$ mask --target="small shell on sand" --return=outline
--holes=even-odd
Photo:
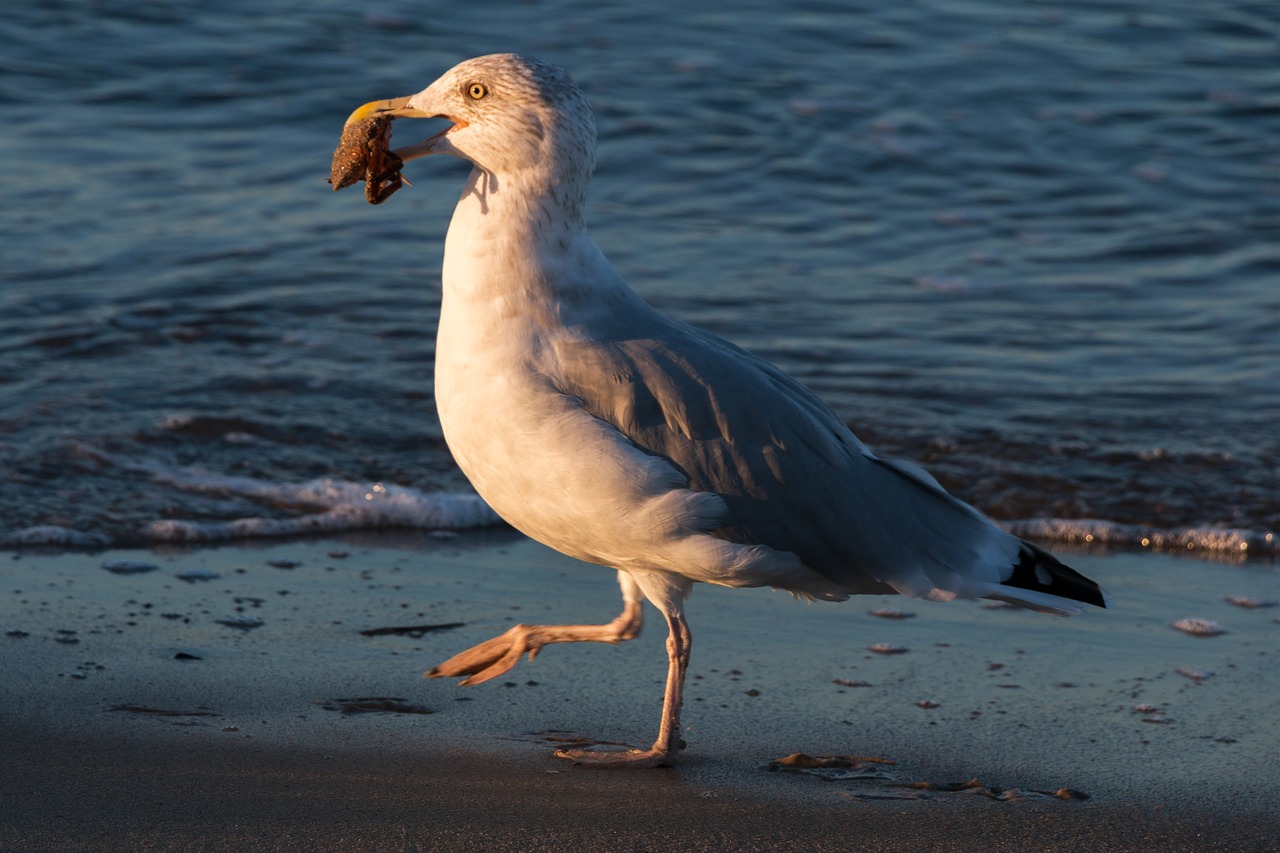
[[[848,768],[866,764],[877,765],[893,765],[897,763],[893,760],[878,757],[860,756],[814,756],[801,752],[796,752],[770,762],[770,769],[785,768]]]
[[[1276,606],[1276,602],[1272,601],[1261,601],[1248,596],[1238,595],[1225,597],[1224,601],[1235,606],[1247,609],[1267,608]]]
[[[1155,705],[1143,703],[1132,706],[1133,713],[1143,715],[1140,722],[1161,725],[1169,724],[1173,722],[1167,715],[1166,709]]]
[[[1180,667],[1175,670],[1176,673],[1194,681],[1200,683],[1212,677],[1213,673],[1204,669],[1193,667]]]
[[[902,620],[914,617],[914,613],[907,611],[886,607],[882,607],[869,611],[869,615],[875,616],[880,618],[896,620]]]
[[[868,647],[869,651],[877,654],[888,655],[902,654],[909,651],[907,648],[889,643],[877,643]]]
[[[1225,629],[1218,623],[1212,620],[1197,618],[1184,618],[1171,623],[1171,627],[1197,637],[1212,637],[1226,633]]]

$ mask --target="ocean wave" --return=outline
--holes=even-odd
[[[321,478],[298,483],[278,482],[130,458],[82,445],[79,452],[100,464],[146,475],[153,482],[182,492],[248,500],[271,511],[232,519],[206,520],[167,519],[144,522],[131,529],[108,533],[83,531],[60,525],[40,525],[17,530],[0,538],[0,544],[14,548],[49,546],[73,548],[96,548],[173,543],[205,543],[385,529],[424,530],[460,530],[501,525],[503,520],[475,493],[427,490],[379,482],[356,482],[335,478]],[[1276,534],[1262,530],[1217,526],[1163,527],[1122,523],[1103,519],[1075,519],[1046,517],[997,522],[1014,535],[1070,546],[1105,547],[1185,553],[1216,561],[1239,562],[1246,559],[1274,557],[1279,550]]]

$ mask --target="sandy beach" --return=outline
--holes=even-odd
[[[647,745],[656,727],[664,668],[663,633],[652,622],[633,644],[556,646],[495,682],[470,688],[420,677],[428,667],[514,623],[606,620],[619,607],[613,573],[569,560],[511,533],[487,532],[454,536],[382,535],[185,550],[5,555],[0,604],[0,715],[8,741],[0,760],[0,848],[7,850],[447,850],[857,849],[1130,850],[1276,850],[1274,803],[1280,788],[1280,735],[1274,710],[1280,697],[1280,607],[1242,607],[1223,599],[1277,600],[1277,570],[1267,563],[1213,564],[1159,554],[1071,554],[1068,561],[1110,589],[1118,608],[1064,619],[970,602],[946,605],[871,596],[837,605],[800,603],[781,593],[698,587],[688,607],[695,643],[683,724],[688,747],[675,767],[641,772],[592,771],[551,756],[567,738]],[[877,758],[804,772],[770,763],[796,753]],[[1179,619],[1209,619],[1224,633],[1198,637],[1170,626]],[[869,651],[875,643],[906,649],[893,655]],[[912,614],[903,619],[871,614],[885,608]]]

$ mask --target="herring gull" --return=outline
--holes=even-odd
[[[623,281],[589,236],[582,213],[597,140],[592,111],[584,94],[563,70],[524,55],[496,54],[461,62],[417,95],[364,104],[350,118],[447,117],[451,127],[394,153],[406,162],[432,154],[449,154],[474,164],[449,226],[444,252],[442,304],[436,351],[435,390],[440,422],[454,459],[485,501],[514,528],[571,557],[616,569],[624,606],[620,616],[602,625],[519,625],[432,668],[428,677],[465,676],[464,685],[489,681],[548,644],[586,641],[616,643],[639,635],[644,597],[667,619],[668,672],[658,737],[650,748],[619,751],[564,749],[556,755],[597,766],[657,766],[683,748],[678,719],[692,639],[682,606],[694,583],[779,588],[806,599],[839,601],[856,594],[898,593],[926,599],[987,598],[1056,613],[1078,612],[1077,601],[1105,608],[1109,600],[1099,586],[1036,546],[1001,530],[914,464],[877,457],[815,394],[771,364],[707,332],[655,312]]]

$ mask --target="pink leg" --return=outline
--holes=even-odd
[[[556,755],[588,766],[604,768],[642,768],[658,766],[667,762],[685,745],[680,735],[680,715],[684,682],[690,658],[692,638],[683,610],[683,600],[689,589],[689,582],[683,579],[677,581],[664,575],[638,575],[636,579],[647,598],[665,614],[670,634],[667,639],[668,671],[659,734],[649,750],[630,750],[623,752],[596,751],[588,749],[566,749],[557,751]]]

